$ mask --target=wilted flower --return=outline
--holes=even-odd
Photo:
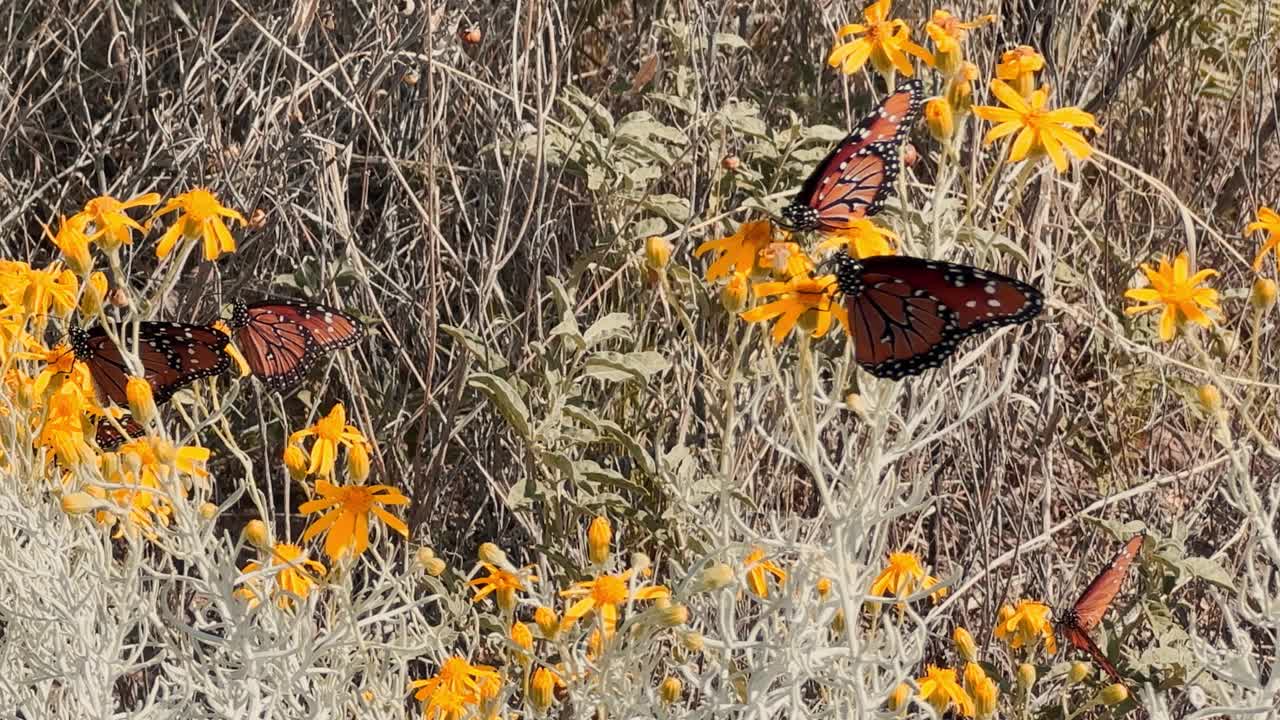
[[[974,716],[974,703],[968,694],[956,681],[956,671],[952,669],[943,669],[933,665],[928,665],[926,677],[916,679],[921,697],[928,702],[940,713],[944,712],[950,707],[954,706],[957,712],[966,716]]]
[[[787,575],[776,563],[765,559],[763,548],[755,547],[744,560],[748,587],[753,593],[762,598],[768,598],[768,589],[767,574],[773,575],[779,583],[785,582]]]
[[[930,20],[925,27],[926,32],[935,45],[934,64],[943,74],[949,74],[955,71],[963,59],[963,42],[968,31],[995,21],[995,15],[985,15],[971,22],[964,22],[945,10],[939,9],[934,11]]]
[[[767,268],[774,277],[785,279],[809,274],[815,268],[813,263],[798,244],[793,242],[775,242],[768,245],[760,252],[759,267]]]
[[[126,214],[124,210],[147,205],[154,205],[160,202],[160,195],[154,192],[144,194],[122,202],[110,196],[100,196],[87,202],[81,215],[93,224],[93,231],[90,236],[90,240],[94,241],[105,250],[113,251],[123,244],[131,244],[131,232],[135,230],[144,234],[145,229]]]
[[[1023,45],[1003,53],[996,69],[997,78],[1011,83],[1022,97],[1030,97],[1035,87],[1035,75],[1045,67],[1045,60],[1042,55],[1029,46]]]
[[[694,257],[700,257],[708,251],[716,251],[720,254],[707,269],[705,277],[709,283],[734,271],[750,274],[756,267],[758,255],[774,238],[773,224],[769,219],[744,223],[730,236],[702,243],[694,252]]]
[[[1011,648],[1032,647],[1043,637],[1046,652],[1053,655],[1056,651],[1056,641],[1051,620],[1051,610],[1047,604],[1029,600],[1021,600],[1016,607],[1004,606],[1000,612],[1000,617],[995,628],[996,639],[1006,640]]]
[[[740,311],[746,306],[750,291],[750,283],[746,274],[742,272],[735,271],[722,289],[720,296],[722,306],[730,313],[736,313]]]
[[[1189,277],[1187,253],[1181,252],[1171,265],[1164,256],[1158,260],[1158,269],[1154,270],[1145,263],[1141,267],[1152,287],[1126,290],[1125,297],[1144,304],[1125,308],[1126,315],[1134,315],[1162,309],[1159,331],[1160,340],[1168,342],[1174,338],[1178,327],[1186,319],[1206,328],[1213,324],[1211,320],[1199,307],[1219,311],[1216,289],[1197,287],[1208,278],[1217,274],[1216,270],[1204,269]]]
[[[917,556],[913,553],[895,552],[889,554],[888,564],[872,584],[870,594],[880,596],[896,596],[900,598],[908,596],[920,589],[927,589],[937,584],[937,579],[926,574]],[[932,594],[935,600],[945,595],[947,591],[943,588]]]

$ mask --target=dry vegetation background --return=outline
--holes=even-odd
[[[1121,603],[1129,667],[1171,680],[1156,706],[1178,718],[1204,706],[1276,711],[1277,568],[1255,568],[1260,585],[1240,579],[1271,516],[1241,506],[1239,485],[1274,493],[1280,462],[1264,445],[1277,441],[1275,315],[1262,324],[1258,374],[1246,373],[1240,358],[1254,338],[1246,307],[1255,244],[1239,234],[1258,206],[1277,202],[1277,13],[1271,2],[957,2],[949,8],[962,18],[995,12],[999,22],[970,36],[968,55],[988,74],[1001,50],[1028,43],[1044,53],[1055,101],[1091,110],[1106,130],[1092,141],[1103,156],[1054,181],[1046,166],[1008,217],[1006,193],[975,212],[972,236],[1002,225],[1000,241],[949,256],[1033,277],[1051,300],[1044,316],[1021,332],[1001,334],[964,368],[937,370],[898,386],[852,372],[841,337],[816,342],[816,367],[798,366],[793,343],[774,350],[723,311],[690,250],[753,215],[727,212],[765,201],[775,212],[814,160],[779,150],[817,124],[845,128],[868,106],[869,78],[836,74],[824,64],[836,27],[861,16],[861,2],[243,2],[8,2],[0,7],[0,240],[5,256],[41,264],[56,256],[40,225],[104,192],[120,197],[209,185],[229,207],[266,213],[264,227],[240,234],[241,250],[215,263],[199,263],[156,312],[158,319],[211,319],[227,301],[270,294],[308,297],[353,311],[375,332],[297,394],[281,398],[244,386],[232,421],[265,489],[285,486],[280,440],[338,400],[376,441],[375,478],[411,494],[412,547],[430,545],[463,575],[481,542],[496,540],[517,562],[542,560],[544,573],[576,579],[564,558],[592,514],[609,514],[628,548],[693,573],[707,558],[740,560],[743,546],[763,545],[790,562],[794,583],[812,583],[837,545],[842,569],[864,587],[890,548],[915,550],[954,591],[897,661],[905,677],[942,648],[952,622],[969,626],[985,645],[998,605],[1025,596],[1067,604],[1118,543],[1100,524],[1149,528],[1173,557],[1210,557],[1200,575],[1176,563],[1126,587],[1185,635],[1161,658],[1142,654],[1163,642],[1132,599]],[[1192,351],[1156,344],[1150,322],[1120,315],[1138,264],[1190,246],[1200,266],[1220,269],[1225,312],[1217,332],[1203,336],[1215,366],[1206,370]],[[811,691],[798,706],[738,706],[749,717],[845,713],[880,704],[884,694],[823,709]],[[908,208],[926,205],[938,148],[919,127]],[[645,236],[667,235],[676,250],[664,289],[646,280],[641,253]],[[598,351],[653,353],[631,382],[602,381]],[[3,651],[10,700],[62,671],[37,672]],[[1229,414],[1223,430],[1195,404],[1195,387],[1208,381],[1222,385]],[[925,214],[893,210],[924,252],[932,223]],[[1231,657],[1256,669],[1254,688],[1220,676]],[[893,10],[919,30],[933,6],[901,1]],[[235,483],[237,468],[210,438],[219,483]],[[144,692],[97,700],[121,713],[148,704]],[[150,251],[131,254],[129,273],[145,278],[156,262]],[[245,504],[222,515],[233,533],[255,513]],[[793,669],[773,686],[823,681]],[[741,177],[721,168],[727,154],[742,159]],[[564,319],[597,334],[578,343]],[[856,391],[867,407],[859,414],[843,404]]]

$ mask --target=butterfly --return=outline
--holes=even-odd
[[[101,450],[108,452],[114,451],[130,439],[141,437],[146,434],[146,429],[130,415],[125,415],[117,419],[117,421],[126,434],[122,435],[120,431],[105,418],[99,420],[95,432],[95,442]]]
[[[308,302],[288,300],[269,300],[250,304],[235,303],[229,323],[235,343],[242,353],[252,373],[271,390],[283,390],[299,381],[318,359],[325,353],[354,344],[364,336],[364,325],[353,317],[334,308]]]
[[[1016,279],[970,266],[906,256],[888,255],[856,259],[844,252],[833,257],[838,288],[846,306],[856,362],[875,377],[898,380],[939,366],[954,353],[962,339],[993,327],[1027,322],[1041,313],[1044,298],[1037,288]]]
[[[225,372],[230,366],[230,358],[223,351],[228,341],[225,335],[209,327],[182,323],[145,321],[138,323],[137,350],[145,378],[151,384],[154,400],[158,404],[165,402],[178,390],[196,380]],[[69,343],[77,360],[87,364],[99,398],[127,407],[126,385],[131,373],[119,349],[100,325],[90,330],[77,327],[69,328]],[[128,335],[128,326],[122,326],[126,339]]]
[[[1130,566],[1140,550],[1146,534],[1138,534],[1129,540],[1108,565],[1087,587],[1073,607],[1055,621],[1072,645],[1089,653],[1114,681],[1123,683],[1121,675],[1090,637],[1089,633],[1099,624],[1115,596],[1122,587]]]
[[[784,224],[790,229],[798,231],[833,231],[849,227],[852,220],[876,214],[892,191],[894,182],[900,170],[900,144],[921,112],[922,86],[919,80],[910,80],[892,93],[820,162],[791,203],[782,210]]]

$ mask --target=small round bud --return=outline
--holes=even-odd
[[[485,542],[478,548],[478,557],[480,561],[501,567],[509,567],[510,563],[504,551],[494,543],[490,542]]]
[[[1092,666],[1085,662],[1077,661],[1072,663],[1067,674],[1068,684],[1073,685],[1083,682],[1092,673]]]
[[[700,633],[692,631],[684,634],[681,638],[682,646],[691,652],[700,652],[704,649],[705,643],[704,636]]]
[[[446,564],[444,560],[437,557],[432,557],[422,564],[424,569],[427,574],[433,577],[438,577],[444,573],[446,569]]]
[[[283,460],[291,478],[296,481],[301,482],[308,475],[308,459],[302,449],[296,445],[290,444],[286,448],[283,454]]]
[[[417,85],[420,79],[420,75],[418,69],[409,69],[404,72],[401,77],[401,81],[406,85],[412,87]]]
[[[931,135],[940,142],[944,143],[949,142],[954,134],[955,128],[953,109],[945,98],[935,97],[925,102],[923,111],[927,126]]]
[[[363,443],[357,442],[348,449],[348,457],[347,468],[350,476],[356,483],[363,483],[369,476],[371,469],[370,457],[367,448]]]
[[[270,531],[262,520],[256,519],[246,524],[244,531],[244,535],[247,541],[256,548],[264,550],[271,548]]]
[[[559,620],[555,612],[550,608],[543,606],[539,606],[534,613],[534,620],[540,630],[542,635],[545,639],[552,640],[558,635],[559,629]]]
[[[689,610],[684,604],[673,604],[668,607],[657,609],[657,616],[658,624],[664,627],[677,627],[687,624],[689,617]]]
[[[661,236],[649,236],[645,242],[645,259],[646,267],[655,272],[662,272],[669,262],[672,254],[673,248],[670,242]]]
[[[911,687],[905,683],[899,683],[890,694],[886,701],[886,705],[890,711],[898,712],[906,710],[911,696]]]
[[[526,624],[519,621],[512,623],[510,634],[512,642],[520,648],[527,652],[531,651],[533,647],[533,639],[532,632]],[[522,654],[522,662],[527,662],[528,656]]]
[[[467,44],[472,45],[476,45],[480,43],[482,39],[482,33],[480,29],[474,25],[463,30],[460,34],[463,41]]]
[[[659,693],[661,698],[664,703],[670,705],[680,700],[682,694],[683,688],[682,682],[676,677],[672,676],[667,676],[662,682],[659,688]]]
[[[746,306],[750,292],[750,281],[745,273],[735,271],[721,291],[720,298],[722,306],[730,313],[736,313],[740,311]]]
[[[218,506],[211,502],[205,501],[199,506],[198,511],[202,518],[206,520],[212,520],[218,515]]]
[[[1222,408],[1222,399],[1220,391],[1212,384],[1203,384],[1197,390],[1197,397],[1200,404],[1205,411],[1211,414],[1219,412]]]
[[[952,639],[961,657],[966,661],[972,663],[977,657],[977,648],[973,637],[965,628],[958,626],[953,629]]]
[[[720,164],[723,169],[729,171],[735,171],[740,167],[741,163],[740,159],[736,155],[730,154],[723,157]]]
[[[593,564],[602,565],[609,559],[610,545],[612,537],[612,529],[608,519],[603,516],[596,516],[588,527],[588,542],[589,558]]]
[[[832,583],[829,578],[823,577],[818,580],[816,584],[816,591],[820,599],[824,599],[831,593]]]
[[[107,297],[107,302],[113,306],[119,308],[127,308],[130,304],[130,300],[127,291],[121,287],[116,287],[108,292]]]
[[[1022,663],[1017,670],[1017,681],[1018,687],[1024,691],[1028,690],[1034,685],[1037,678],[1037,672],[1035,666],[1029,663]]]
[[[94,272],[89,277],[84,286],[84,291],[80,301],[79,309],[84,316],[89,317],[95,316],[102,310],[108,291],[108,281],[106,275],[101,272]]]
[[[1096,697],[1096,701],[1101,704],[1109,706],[1119,705],[1129,698],[1129,692],[1126,686],[1120,683],[1114,683],[1099,691]]]
[[[1253,284],[1250,295],[1250,301],[1253,308],[1259,312],[1265,312],[1275,305],[1277,296],[1277,286],[1276,282],[1267,278],[1258,278]]]
[[[721,589],[733,583],[735,579],[733,569],[725,563],[716,563],[703,570],[700,577],[699,588],[703,591],[712,591]]]

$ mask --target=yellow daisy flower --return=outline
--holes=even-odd
[[[289,445],[297,445],[305,437],[315,437],[310,453],[310,463],[307,473],[331,478],[335,466],[337,451],[340,446],[352,447],[356,444],[367,444],[367,440],[359,430],[346,422],[345,408],[342,403],[337,403],[325,417],[321,418],[312,426],[293,433],[289,439]]]
[[[857,259],[861,259],[874,256],[895,254],[895,247],[901,240],[893,230],[878,225],[868,218],[861,217],[852,219],[849,226],[832,232],[817,246],[819,251],[842,249]]]
[[[182,213],[174,224],[165,232],[156,248],[157,257],[162,259],[168,256],[179,239],[203,240],[204,258],[210,261],[217,259],[221,254],[235,252],[236,243],[222,218],[237,219],[243,227],[245,220],[239,212],[223,207],[209,189],[197,188],[173,198],[154,214],[153,218],[179,209]]]
[[[782,296],[776,300],[756,307],[739,315],[743,320],[749,322],[760,322],[779,318],[771,333],[775,343],[781,343],[799,321],[804,330],[816,337],[822,337],[830,330],[832,316],[836,317],[844,326],[848,327],[847,312],[841,304],[832,301],[832,296],[838,289],[834,275],[826,275],[818,278],[798,277],[785,282],[770,282],[760,283],[755,286],[756,297]]]
[[[1280,273],[1280,214],[1271,208],[1263,206],[1258,209],[1256,221],[1250,224],[1244,229],[1247,235],[1261,230],[1267,234],[1263,244],[1255,256],[1253,263],[1253,271],[1259,271],[1266,254],[1274,251],[1277,269]]]
[[[705,277],[708,282],[712,282],[723,276],[735,271],[751,274],[756,267],[759,253],[774,240],[774,229],[771,221],[766,219],[744,223],[730,236],[702,243],[694,252],[694,257],[700,257],[708,251],[716,251],[720,254],[707,269]]]
[[[1100,129],[1092,115],[1075,107],[1047,110],[1048,90],[1044,87],[1032,93],[1030,98],[1024,98],[1002,80],[992,80],[991,92],[1008,107],[976,106],[972,109],[979,117],[998,124],[984,136],[984,144],[992,144],[995,140],[1018,132],[1010,151],[1009,162],[1017,162],[1028,156],[1048,155],[1058,172],[1065,172],[1069,167],[1067,152],[1080,159],[1087,159],[1094,152],[1082,135],[1073,128]]]
[[[927,575],[917,556],[912,553],[894,552],[889,554],[887,565],[872,583],[870,594],[880,596],[895,596],[901,598],[914,594],[918,589],[927,589],[936,585],[938,581],[935,577]],[[933,599],[937,600],[947,593],[947,589],[943,588],[933,593]]]
[[[248,563],[241,571],[246,575],[262,570],[275,573],[275,582],[281,592],[276,595],[277,605],[283,608],[291,607],[294,598],[301,598],[307,596],[320,578],[328,572],[322,563],[307,558],[304,550],[297,545],[285,543],[277,543],[272,550],[272,556],[265,565],[256,561]],[[255,607],[258,603],[258,595],[247,585],[237,590],[237,594]]]
[[[1171,265],[1164,256],[1158,260],[1158,270],[1153,270],[1147,263],[1140,266],[1150,283],[1151,287],[1126,290],[1125,297],[1143,303],[1125,309],[1126,315],[1135,315],[1162,309],[1159,331],[1160,340],[1167,342],[1174,338],[1177,328],[1183,321],[1188,320],[1207,328],[1213,321],[1200,308],[1219,311],[1217,290],[1205,287],[1198,287],[1204,280],[1218,273],[1213,269],[1204,269],[1189,277],[1187,253],[1181,252]]]
[[[950,668],[944,669],[933,665],[929,665],[925,676],[916,680],[921,697],[941,713],[953,706],[958,713],[971,718],[975,713],[973,701],[969,695],[956,681],[956,671]]]
[[[360,485],[336,486],[321,478],[316,481],[315,489],[319,498],[303,503],[298,511],[305,514],[321,512],[325,514],[310,525],[303,534],[302,541],[306,542],[323,533],[327,533],[324,548],[326,555],[332,560],[336,560],[345,552],[349,551],[352,557],[358,557],[368,548],[370,514],[379,519],[388,527],[408,538],[408,526],[381,506],[386,505],[400,505],[409,503],[409,499],[398,490],[386,485]]]
[[[93,229],[89,237],[105,250],[110,251],[116,250],[123,244],[131,244],[133,231],[145,233],[145,228],[126,214],[126,210],[136,207],[154,205],[160,202],[161,198],[159,194],[153,192],[137,196],[123,202],[109,195],[99,196],[88,201],[80,215],[92,224]]]
[[[571,627],[575,622],[593,611],[597,611],[600,615],[606,636],[611,636],[616,628],[619,607],[633,600],[651,600],[670,596],[669,590],[662,586],[653,585],[637,587],[633,590],[628,584],[634,571],[630,569],[620,574],[602,574],[593,580],[576,583],[560,594],[565,598],[581,598],[567,609],[562,620],[562,628]]]
[[[1051,617],[1051,608],[1043,603],[1023,599],[1015,607],[1005,606],[1001,608],[995,630],[995,637],[1007,642],[1012,650],[1024,647],[1032,647],[1043,638],[1046,652],[1051,655],[1056,652],[1056,640]]]
[[[765,559],[763,548],[754,547],[744,561],[747,574],[747,586],[753,593],[762,598],[768,598],[768,588],[767,575],[773,575],[780,584],[786,581],[787,573],[771,560]]]
[[[828,64],[846,74],[854,74],[869,60],[878,73],[887,76],[894,70],[908,77],[913,75],[913,67],[907,55],[913,55],[931,65],[935,62],[928,51],[911,41],[909,26],[900,19],[890,20],[891,0],[879,0],[863,10],[865,23],[852,23],[839,28],[837,37],[858,36],[855,40],[835,46],[828,59]]]

